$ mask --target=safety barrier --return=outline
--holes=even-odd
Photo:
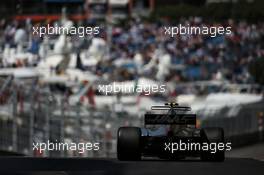
[[[240,146],[248,144],[257,143],[255,142],[263,141],[264,135],[264,130],[263,132],[264,124],[263,120],[264,108],[264,101],[260,101],[260,102],[237,106],[232,109],[232,108],[225,108],[221,110],[213,117],[201,121],[201,127],[207,127],[211,126],[222,127],[225,132],[225,136],[227,140],[232,142],[233,147]],[[233,116],[229,116],[228,113],[232,110],[236,110],[237,107],[237,113]]]

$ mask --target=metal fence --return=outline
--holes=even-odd
[[[113,157],[115,154],[116,134],[118,126],[126,124],[139,124],[135,118],[136,117],[125,114],[116,113],[107,109],[103,110],[95,110],[94,108],[79,104],[71,105],[68,104],[64,96],[54,96],[53,93],[46,89],[36,86],[19,86],[15,85],[11,85],[5,90],[5,94],[10,94],[3,99],[0,105],[0,150],[12,153],[34,156],[74,156],[97,157]],[[33,143],[47,143],[47,141],[54,143],[78,143],[83,142],[100,143],[100,151],[87,151],[83,153],[79,153],[78,151],[70,151],[62,150],[56,151],[48,150],[44,152],[40,152],[37,150],[33,150]]]
[[[238,106],[230,108],[224,108],[217,112],[214,117],[208,118],[202,121],[201,127],[221,127],[224,129],[226,138],[231,141],[234,146],[239,146],[252,143],[254,142],[263,141],[264,135],[264,130],[263,132],[264,124],[264,101],[260,101],[260,102],[243,105]]]
[[[54,93],[49,90],[42,87],[38,87],[35,82],[26,85],[22,85],[18,83],[11,84],[8,79],[1,84],[6,87],[0,89],[0,151],[33,156],[74,156],[97,157],[114,157],[116,145],[116,134],[119,126],[129,125],[142,126],[142,119],[138,116],[131,116],[127,114],[114,112],[108,109],[100,110],[96,110],[91,107],[79,104],[69,105],[64,96],[54,96]],[[239,145],[263,140],[264,115],[264,101],[257,103],[233,107],[235,108],[224,108],[215,113],[213,117],[207,117],[201,120],[201,127],[216,126],[224,128],[226,137],[231,140],[234,145]],[[100,151],[87,151],[83,153],[76,151],[64,151],[66,150],[40,152],[37,150],[33,150],[33,143],[47,143],[48,140],[53,143],[68,143],[72,142],[76,143],[85,142],[100,143]]]

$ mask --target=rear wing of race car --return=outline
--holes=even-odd
[[[179,114],[178,112],[192,111],[190,107],[182,106],[180,106],[176,103],[165,103],[165,106],[152,106],[151,109],[154,110],[168,110],[168,114],[145,114],[145,125],[152,124],[169,124],[196,125],[196,114]]]
[[[191,108],[190,107],[182,106],[171,106],[173,107],[169,106],[165,105],[167,106],[153,106],[152,105],[151,110],[168,110],[183,111],[191,111]]]
[[[161,114],[145,114],[145,125],[165,124],[169,124],[190,125],[196,125],[196,114],[177,114],[173,115]]]

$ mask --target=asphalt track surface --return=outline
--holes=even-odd
[[[226,152],[226,156],[228,157],[241,158],[251,158],[264,161],[264,143],[262,142],[263,143],[259,143],[252,145],[246,146],[239,148],[233,149],[232,151],[228,152]]]
[[[100,175],[123,175],[121,174],[132,175],[138,174],[143,175],[151,174],[156,175],[161,175],[165,174],[172,175],[178,174],[183,175],[232,175],[246,175],[250,174],[255,175],[264,175],[264,162],[253,159],[243,158],[228,158],[223,162],[202,162],[198,160],[168,161],[164,160],[151,159],[140,161],[127,161],[121,162],[115,159],[102,159],[80,158],[43,158],[9,157],[2,157],[0,160],[0,174],[10,174],[23,175],[27,174],[32,175]]]
[[[177,161],[170,161],[155,159],[145,159],[141,161],[124,161],[122,162],[115,159],[103,159],[81,158],[43,158],[21,157],[0,157],[0,175],[4,174],[5,175],[138,175],[178,175],[243,175],[264,175],[264,146],[263,142],[258,144],[252,145],[232,150],[231,152],[226,152],[227,159],[223,162],[203,162],[198,159],[192,159]]]

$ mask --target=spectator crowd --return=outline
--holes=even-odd
[[[180,19],[175,23],[168,19],[161,19],[154,22],[150,22],[137,18],[127,20],[123,25],[111,25],[90,20],[89,22],[78,23],[78,25],[100,25],[100,34],[95,36],[89,36],[82,38],[75,36],[69,37],[73,45],[71,53],[77,53],[81,51],[88,50],[91,45],[93,39],[98,38],[105,43],[102,50],[98,44],[101,57],[97,60],[95,64],[83,65],[82,70],[90,71],[95,74],[113,81],[118,81],[135,80],[141,77],[145,77],[162,82],[188,82],[198,80],[227,80],[233,83],[252,83],[253,80],[248,72],[248,65],[252,60],[263,56],[264,23],[261,22],[252,24],[242,20],[238,22],[231,19],[220,22],[210,21],[197,17],[191,17],[187,19]],[[45,49],[49,50],[53,50],[52,40],[57,41],[59,36],[47,36],[40,38],[32,34],[32,26],[41,25],[46,23],[34,23],[29,20],[25,21],[16,21],[8,22],[3,19],[0,24],[0,67],[36,66],[39,62],[47,56]],[[164,26],[174,26],[180,24],[194,26],[231,26],[232,35],[219,35],[212,37],[205,35],[178,35],[175,37],[164,35]],[[15,53],[30,53],[31,59],[27,58],[22,60],[16,59],[11,64],[9,60],[10,55],[6,54],[6,49],[15,48]],[[84,60],[92,59],[92,55],[86,54]],[[58,26],[59,21],[51,23]]]

